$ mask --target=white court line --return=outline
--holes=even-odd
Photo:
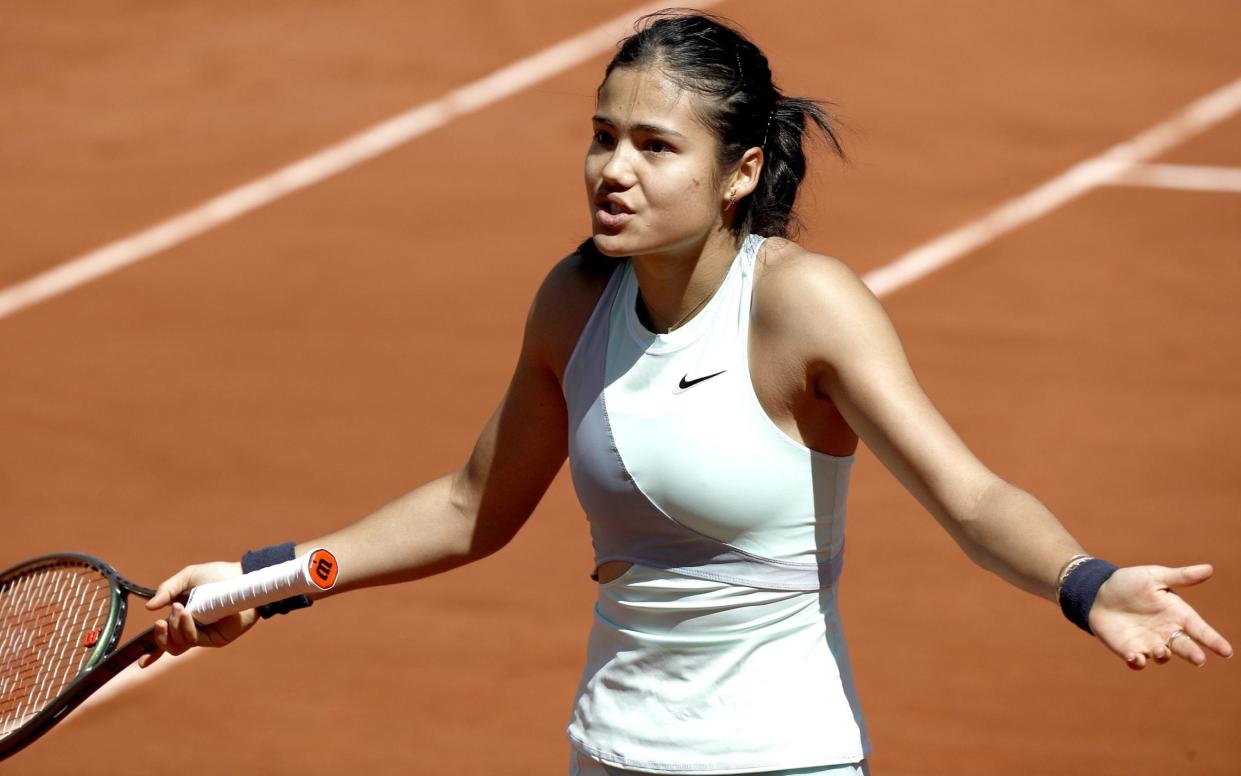
[[[1137,166],[1108,182],[1112,185],[1142,186],[1197,191],[1235,193],[1241,193],[1241,168],[1167,164],[1148,164]]]
[[[275,172],[227,192],[144,231],[102,247],[0,291],[0,319],[147,258],[299,190],[314,185],[443,126],[460,117],[479,110],[562,73],[612,48],[620,38],[632,32],[632,26],[637,17],[666,8],[667,2],[651,2],[455,90],[437,100],[413,108]],[[686,4],[705,9],[718,0],[701,0]]]
[[[1241,78],[1193,102],[1168,119],[1130,139],[1072,167],[1063,173],[1021,196],[1009,200],[981,218],[941,236],[907,253],[891,263],[866,274],[863,279],[877,296],[887,295],[941,268],[1004,234],[1043,216],[1095,187],[1113,182],[1140,164],[1235,114],[1241,107]]]

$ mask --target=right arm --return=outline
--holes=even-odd
[[[466,464],[458,470],[420,486],[352,524],[320,538],[297,545],[298,556],[315,547],[327,547],[338,559],[340,572],[332,594],[358,588],[409,581],[437,574],[488,556],[507,544],[530,516],[567,457],[567,412],[559,378],[595,297],[600,279],[590,277],[574,256],[558,264],[539,289],[528,316],[518,363],[504,396],[483,429]],[[180,604],[174,604],[167,619],[156,622],[156,639],[163,650],[177,655],[193,646],[225,645],[250,628],[257,618],[253,610],[229,617],[212,626],[197,625]],[[241,574],[239,563],[211,563],[189,566],[161,584],[147,606],[159,610],[196,585]],[[158,653],[143,660],[144,667],[158,658]]]

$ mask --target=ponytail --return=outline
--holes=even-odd
[[[845,154],[835,127],[836,119],[815,100],[782,96],[777,92],[761,147],[764,153],[764,164],[756,187],[751,195],[739,203],[733,226],[735,235],[753,233],[768,237],[792,237],[801,227],[794,208],[798,191],[806,173],[807,165],[804,143],[807,125],[819,131],[835,155],[844,160]]]

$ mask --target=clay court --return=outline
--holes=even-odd
[[[190,561],[237,557],[249,547],[320,535],[461,464],[509,378],[529,300],[547,269],[590,232],[580,176],[596,85],[614,42],[646,6],[541,0],[214,3],[26,2],[0,9],[0,234],[0,567],[58,549],[96,554],[136,581],[152,585]],[[709,6],[740,24],[765,50],[786,93],[831,99],[846,125],[847,165],[821,151],[801,203],[804,245],[843,258],[881,294],[928,395],[992,470],[1042,499],[1089,550],[1122,565],[1215,563],[1216,577],[1183,595],[1235,644],[1241,636],[1241,8],[1228,0],[994,3],[971,0],[861,3],[731,0]],[[592,614],[591,549],[586,524],[564,472],[515,542],[489,560],[425,582],[341,596],[260,627],[233,648],[174,659],[87,707],[2,767],[5,774],[146,773],[204,769],[223,774],[564,774],[566,724]],[[1180,661],[1135,673],[1048,605],[974,566],[863,445],[853,475],[842,607],[878,774],[1241,774],[1241,663],[1212,657],[1202,669]],[[405,138],[289,185],[276,172],[421,105]],[[125,260],[95,277],[81,269],[101,252]],[[202,205],[252,183],[245,196]]]

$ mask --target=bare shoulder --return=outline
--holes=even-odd
[[[841,334],[854,333],[881,310],[877,299],[857,274],[840,259],[812,252],[789,240],[770,237],[764,244],[759,256],[756,286],[755,324],[765,330],[820,344],[834,332]]]
[[[526,348],[536,354],[560,378],[571,354],[616,265],[616,260],[584,255],[581,251],[576,251],[555,264],[544,278],[535,296],[526,325]]]

